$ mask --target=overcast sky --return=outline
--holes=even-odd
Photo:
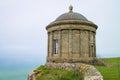
[[[0,0],[0,59],[4,60],[5,59],[21,60],[29,62],[36,62],[45,63],[47,52],[47,32],[45,28],[48,24],[55,20],[57,17],[66,12],[68,12],[68,8],[70,4],[72,4],[74,9],[72,11],[77,12],[83,15],[89,20],[93,22],[98,25],[98,27],[96,37],[96,43],[97,53],[99,57],[113,57],[117,56],[120,57],[120,9],[119,4],[120,6],[120,0]]]

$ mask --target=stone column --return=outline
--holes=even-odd
[[[79,57],[81,57],[81,30],[79,30],[79,35],[80,33],[79,38],[79,43],[80,41],[79,46],[79,55],[80,53]]]
[[[70,28],[69,33],[69,58],[72,58],[72,30]]]
[[[49,56],[52,57],[53,55],[53,32],[50,32],[50,34],[49,39],[50,37],[49,41],[50,39],[49,44],[49,49],[50,53]]]
[[[50,50],[49,46],[50,44],[50,33],[48,31],[48,56],[49,58]]]
[[[85,53],[84,55],[84,43],[83,45],[84,41],[83,38],[84,40],[83,36],[84,38],[84,32],[85,31],[81,30],[81,43],[80,47],[81,53],[81,57],[84,57]]]
[[[94,32],[94,57],[96,57],[96,32]]]
[[[95,54],[94,47],[95,47],[94,44],[94,34],[91,30],[90,32],[90,57],[94,57],[94,52]]]
[[[90,46],[91,42],[90,37],[90,31],[87,32],[89,32],[88,36],[89,35],[88,37],[89,39],[88,43],[89,41],[88,46],[89,44],[89,57],[91,57],[90,52],[91,54],[90,50]]]
[[[54,54],[54,31],[52,31],[52,58]]]
[[[61,37],[61,31],[60,29],[58,34],[60,35],[58,35],[59,39],[58,45],[59,45],[58,51],[60,58],[62,56],[61,51],[61,46],[62,42]]]

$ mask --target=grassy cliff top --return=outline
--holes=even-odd
[[[110,67],[100,66],[95,66],[101,73],[103,76],[104,80],[120,80],[120,57],[116,57],[118,58],[104,58],[100,59],[107,63],[111,65]]]
[[[58,69],[48,69],[43,66],[38,67],[36,70],[33,71],[36,73],[35,80],[83,80],[83,75],[78,71],[70,71]],[[111,65],[110,67],[101,66],[97,66],[95,65],[96,68],[100,71],[104,78],[104,80],[120,80],[120,57],[116,58],[102,58],[100,59],[107,63]]]
[[[38,67],[36,70],[34,70],[35,73],[39,73],[37,74],[36,75],[35,80],[83,80],[83,75],[79,73],[81,72],[73,71],[72,71],[57,69],[48,69],[43,66]]]

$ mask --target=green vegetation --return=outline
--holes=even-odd
[[[36,80],[83,80],[83,75],[79,72],[78,71],[68,71],[68,70],[61,70],[61,69],[47,69],[43,66],[38,67],[36,70],[34,70],[35,73],[39,73],[39,75],[36,75]],[[40,72],[40,73],[39,72]]]
[[[103,66],[94,66],[101,72],[102,76],[103,74],[104,80],[120,80],[120,57],[118,58],[103,58],[102,60],[107,63],[111,65],[112,66],[107,67]]]
[[[36,73],[36,78],[35,76],[36,80],[83,80],[83,75],[81,74],[84,74],[79,72],[79,71],[72,71],[57,69],[47,69],[43,66],[38,67],[36,70],[33,71]],[[104,80],[120,80],[120,57],[118,58],[104,58],[100,59],[107,63],[111,65],[108,67],[95,65],[96,68],[100,71],[103,76]],[[79,68],[82,70],[87,70],[87,68],[83,69],[81,69],[82,67]],[[82,72],[83,72],[85,71],[80,71]]]

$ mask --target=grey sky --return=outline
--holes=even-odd
[[[0,0],[0,58],[3,59],[13,59],[18,60],[20,59],[28,61],[36,61],[36,60],[40,61],[45,62],[46,57],[47,53],[47,33],[45,29],[45,28],[50,22],[54,21],[57,17],[66,12],[68,12],[68,8],[71,3],[74,7],[73,11],[79,13],[83,15],[89,20],[93,22],[98,25],[98,28],[96,36],[97,44],[97,54],[102,57],[120,56],[120,42],[119,44],[120,38],[120,11],[119,6],[120,0],[71,0]]]

